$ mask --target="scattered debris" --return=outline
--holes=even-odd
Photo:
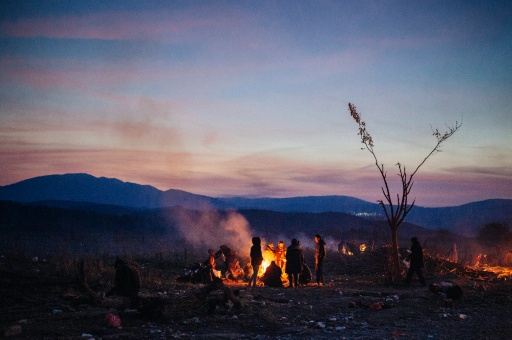
[[[22,334],[22,326],[18,324],[10,326],[4,333],[5,338],[6,337],[10,337],[17,336],[21,334]]]
[[[54,315],[58,315],[63,313],[62,309],[61,309],[56,308],[52,310],[52,314]]]
[[[322,329],[326,327],[326,324],[324,322],[320,322],[320,321],[316,323],[316,325],[318,328],[322,328]]]
[[[113,328],[121,328],[122,324],[122,322],[120,316],[114,313],[107,313],[105,317],[105,318],[107,325]]]

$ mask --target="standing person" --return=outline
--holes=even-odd
[[[410,247],[411,252],[410,257],[410,266],[408,270],[406,280],[406,284],[409,285],[411,280],[414,273],[416,273],[422,285],[425,286],[425,280],[423,276],[422,270],[424,266],[423,255],[422,248],[417,238],[413,237],[411,240],[411,249]]]
[[[286,251],[286,247],[283,241],[279,241],[277,247],[275,251],[275,261],[278,266],[282,269],[284,268],[285,262]]]
[[[259,268],[263,260],[263,258],[261,248],[261,239],[258,237],[253,237],[252,240],[252,244],[253,244],[250,251],[251,263],[251,264],[253,268],[253,274],[249,282],[249,287],[254,286],[252,287],[256,287],[256,283],[257,277],[259,270]]]
[[[286,272],[289,276],[290,283],[289,287],[293,287],[297,288],[299,281],[299,275],[303,268],[304,264],[304,260],[303,253],[298,240],[293,239],[291,245],[287,248],[286,255]]]
[[[323,271],[323,263],[325,256],[326,252],[325,251],[325,243],[319,234],[316,234],[314,238],[315,244],[315,265],[316,281],[318,286],[323,286],[324,282]]]

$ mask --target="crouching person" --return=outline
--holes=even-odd
[[[132,304],[136,304],[138,301],[138,295],[140,288],[140,276],[138,270],[129,265],[124,261],[117,257],[115,264],[115,276],[114,287],[107,294],[107,296],[116,295],[131,298]]]
[[[283,287],[281,276],[282,275],[282,271],[280,267],[274,262],[276,261],[272,261],[270,265],[267,268],[262,278],[263,284],[264,282],[265,287],[272,287],[279,288]]]

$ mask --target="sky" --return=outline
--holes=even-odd
[[[356,104],[375,142],[376,153],[394,180],[398,160],[409,169],[414,168],[435,144],[432,128],[444,129],[460,120],[464,125],[419,171],[412,194],[420,206],[452,205],[490,198],[512,198],[512,2],[504,1],[123,1],[2,1],[0,5],[0,186],[46,174],[82,172],[155,186],[163,190],[174,188],[215,196],[242,195],[246,196],[349,195],[372,201],[380,199],[380,177],[369,153],[361,149],[357,128],[346,109],[349,102]]]

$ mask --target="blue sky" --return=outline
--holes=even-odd
[[[0,185],[48,173],[83,172],[154,185],[162,189],[177,188],[212,195],[288,196],[297,195],[346,194],[374,201],[379,198],[379,178],[368,154],[360,150],[356,128],[347,111],[348,101],[356,103],[372,132],[382,161],[390,166],[399,161],[412,168],[433,145],[431,127],[444,127],[462,119],[464,126],[418,175],[415,195],[419,205],[456,204],[479,199],[512,196],[512,61],[512,4],[502,1],[341,1],[202,2],[76,1],[33,2],[3,1],[0,14]]]

